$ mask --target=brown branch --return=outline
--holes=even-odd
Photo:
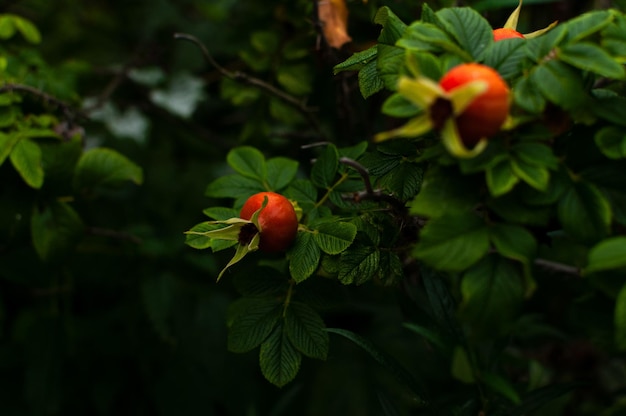
[[[307,121],[320,136],[324,136],[320,125],[318,121],[313,115],[314,109],[308,107],[304,102],[293,96],[262,80],[240,71],[230,71],[218,63],[209,52],[205,45],[196,37],[192,35],[183,33],[174,33],[174,39],[186,40],[195,44],[202,52],[208,63],[224,76],[235,81],[255,87],[281,100],[295,109],[304,116]]]
[[[0,87],[0,93],[9,92],[25,92],[37,97],[47,103],[54,105],[62,111],[68,121],[72,121],[77,118],[82,118],[87,119],[88,117],[85,113],[75,108],[61,100],[36,88],[27,85],[12,83],[6,83]]]

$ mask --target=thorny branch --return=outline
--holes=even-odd
[[[87,115],[83,112],[75,108],[61,100],[36,88],[27,85],[12,83],[6,83],[0,87],[0,93],[17,91],[20,92],[25,92],[40,98],[45,102],[53,105],[59,108],[69,122],[73,122],[77,118],[88,119]]]
[[[295,109],[303,115],[308,122],[320,136],[324,136],[320,125],[318,121],[313,115],[313,109],[308,107],[303,101],[289,94],[262,80],[240,71],[230,71],[218,63],[209,52],[205,45],[196,37],[192,35],[183,33],[175,33],[173,38],[190,41],[196,45],[202,52],[208,63],[224,76],[235,81],[243,83],[257,88],[281,100]]]

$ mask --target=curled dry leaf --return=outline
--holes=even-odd
[[[331,47],[339,49],[344,45],[352,40],[347,31],[348,11],[345,0],[321,0],[317,2],[318,10],[318,17],[322,26],[323,34],[327,42]]]

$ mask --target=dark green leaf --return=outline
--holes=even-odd
[[[294,160],[282,157],[276,157],[268,160],[266,165],[267,169],[267,182],[270,189],[274,191],[279,191],[288,186],[295,177],[298,170],[298,162]]]
[[[573,237],[586,241],[595,241],[604,237],[608,234],[612,216],[611,207],[609,203],[599,190],[593,185],[587,182],[582,181],[574,183],[568,188],[559,202],[558,209],[558,217],[565,231]]]
[[[421,231],[418,242],[413,252],[416,257],[435,269],[456,272],[461,271],[469,267],[485,255],[489,248],[489,234],[485,224],[480,218],[472,214],[454,216],[444,216],[431,219]]]
[[[396,197],[401,200],[405,201],[414,197],[418,193],[422,183],[423,169],[420,165],[413,163],[403,161],[392,170],[381,178],[380,181],[381,185],[392,193]]]
[[[330,255],[339,254],[348,248],[354,240],[357,230],[355,224],[344,222],[327,222],[319,224],[314,235],[315,241],[322,251]]]
[[[287,309],[285,317],[285,328],[289,339],[295,348],[307,357],[315,358],[325,360],[327,356],[329,347],[329,338],[323,321],[319,314],[309,306],[303,303],[297,302],[291,302]]]
[[[261,346],[259,359],[261,370],[267,380],[278,387],[282,387],[294,379],[299,370],[302,357],[300,352],[296,349],[290,341],[282,324],[277,326],[267,340]]]
[[[493,43],[493,35],[491,26],[479,13],[470,8],[445,8],[437,12],[437,16],[448,32],[453,35],[464,51],[468,52],[474,60],[479,60],[486,47]]]
[[[497,70],[505,80],[511,80],[517,77],[521,70],[521,63],[525,56],[525,51],[523,47],[526,41],[524,39],[514,38],[491,43],[485,51],[485,59],[484,64]]]
[[[271,298],[251,298],[246,301],[245,306],[233,320],[230,327],[228,337],[228,351],[241,353],[249,351],[255,348],[265,341],[277,325],[282,313],[282,304]]]
[[[512,190],[515,185],[519,182],[519,177],[515,175],[509,160],[504,160],[486,171],[486,180],[491,196],[497,197],[505,194]]]
[[[297,202],[306,214],[316,205],[317,199],[317,190],[313,184],[308,180],[301,179],[291,182],[289,186],[284,193],[286,197]]]
[[[344,252],[341,256],[338,279],[344,284],[355,284],[359,285],[364,283],[374,277],[380,271],[380,252],[374,247],[362,247],[350,249]]]
[[[590,273],[598,271],[622,268],[626,267],[626,237],[614,237],[602,241],[594,246],[589,253],[589,257],[588,264],[584,271]]]
[[[83,235],[83,224],[79,216],[73,208],[66,203],[60,202],[53,202],[41,210],[35,210],[31,219],[31,233],[34,247],[39,257],[46,261],[51,260],[55,260],[67,254],[79,241]]]
[[[531,74],[532,80],[538,91],[540,91],[546,99],[563,108],[568,109],[573,109],[580,106],[587,99],[581,76],[570,67],[565,64],[555,60],[550,60],[536,67]]]
[[[564,24],[567,29],[567,40],[570,44],[585,38],[601,30],[611,23],[613,17],[611,12],[606,10],[599,11],[599,10],[582,14],[582,15],[570,20]]]
[[[611,159],[622,159],[626,158],[626,131],[620,128],[613,126],[608,126],[598,131],[594,137],[596,144],[605,156]]]
[[[573,66],[586,71],[590,71],[603,76],[614,79],[623,79],[626,74],[625,68],[600,47],[590,43],[582,42],[580,43],[568,44],[559,49],[558,55],[559,59]]]
[[[38,144],[28,139],[21,139],[13,147],[9,157],[14,167],[19,173],[23,180],[32,188],[39,189],[43,185],[44,177],[44,172],[42,162],[42,153]]]
[[[289,269],[291,277],[298,283],[302,282],[312,275],[317,269],[321,255],[320,249],[312,233],[304,232],[299,232],[294,244],[290,250],[290,256]]]
[[[359,88],[361,93],[364,98],[367,98],[373,95],[383,89],[385,85],[379,74],[377,65],[377,61],[373,61],[364,65],[358,74]]]
[[[312,168],[310,177],[313,183],[317,186],[324,189],[329,189],[334,183],[339,164],[339,157],[337,148],[333,145],[329,143],[320,154]]]
[[[394,45],[404,32],[406,28],[406,24],[401,21],[391,10],[389,7],[384,6],[379,9],[374,19],[375,23],[384,26],[378,38],[378,42],[383,44]]]
[[[626,285],[624,285],[617,295],[615,310],[614,314],[615,334],[615,343],[617,347],[620,351],[626,351]]]
[[[243,146],[232,149],[227,155],[227,162],[235,171],[244,176],[261,182],[265,180],[267,176],[267,170],[265,158],[259,150],[253,147],[247,146]]]
[[[361,348],[386,369],[415,394],[417,399],[421,402],[425,401],[426,393],[426,387],[415,379],[406,369],[391,356],[377,348],[372,342],[353,332],[348,330],[337,328],[327,328],[326,331],[339,335],[353,342]]]
[[[513,89],[513,95],[515,103],[525,110],[531,113],[541,113],[545,108],[546,104],[546,100],[536,86],[533,80],[534,78],[530,76],[524,76],[518,80]]]
[[[0,132],[0,167],[12,151],[14,146],[20,139],[20,135],[16,133],[8,133]]]
[[[519,268],[508,260],[495,255],[490,255],[475,265],[464,274],[461,283],[461,291],[463,299],[460,309],[462,317],[485,331],[499,331],[504,329],[514,318],[523,300],[525,291]]]
[[[237,174],[233,174],[220,177],[210,183],[205,191],[205,195],[216,198],[247,198],[252,195],[266,190],[258,180],[245,177]]]
[[[123,155],[114,150],[105,148],[97,148],[86,151],[81,157],[76,167],[74,181],[74,185],[75,189],[91,189],[101,186],[119,186],[122,182],[130,181],[138,185],[143,182],[143,173],[142,169]]]
[[[333,71],[335,75],[343,71],[353,71],[362,69],[366,64],[375,60],[377,56],[377,46],[373,46],[365,50],[354,53],[353,55],[346,60],[334,66]]]

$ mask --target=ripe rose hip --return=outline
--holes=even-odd
[[[472,147],[482,138],[487,138],[498,133],[509,113],[509,89],[506,83],[494,69],[478,63],[465,63],[454,67],[445,74],[439,82],[440,85],[447,93],[469,82],[476,81],[483,81],[487,83],[487,89],[473,100],[460,115],[456,115],[456,124],[461,139],[466,146]]]
[[[496,42],[505,39],[516,38],[520,38],[525,39],[524,35],[517,31],[513,29],[507,28],[499,28],[493,30],[494,39]]]
[[[260,237],[259,250],[266,252],[277,252],[286,250],[292,243],[296,237],[298,226],[298,220],[294,207],[290,201],[282,195],[272,192],[260,192],[248,198],[241,209],[240,218],[250,220],[255,211],[261,208],[265,198],[267,197],[267,204],[260,212],[258,218],[258,222],[260,229]],[[252,224],[248,224],[242,230],[240,234],[240,243],[247,244],[257,232],[256,227]]]

